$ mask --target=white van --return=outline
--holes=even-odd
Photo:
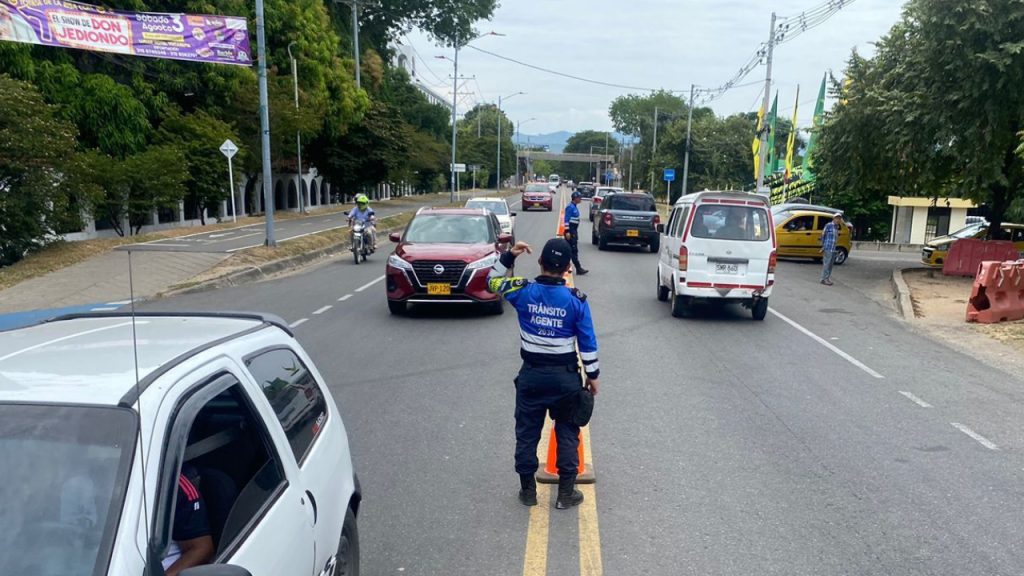
[[[691,314],[694,301],[700,299],[718,299],[736,301],[751,309],[755,320],[763,320],[767,314],[768,300],[774,285],[776,261],[776,239],[768,199],[760,195],[743,192],[710,192],[706,191],[682,196],[674,206],[667,224],[657,226],[661,236],[657,296],[660,301],[671,300],[672,316],[685,318]]]

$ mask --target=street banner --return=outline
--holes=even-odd
[[[760,151],[762,130],[764,129],[765,111],[763,103],[759,110],[757,118],[758,120],[754,137],[752,144],[752,151],[754,166],[754,177],[755,181],[758,180],[761,168],[760,163]]]
[[[246,19],[241,17],[143,12],[123,12],[67,0],[0,0],[0,40],[15,42],[157,58],[247,66],[251,64],[250,47]]]
[[[800,88],[798,84],[797,91],[796,102],[794,108],[792,122],[792,126],[787,143],[787,150],[785,162],[785,179],[787,184],[792,177],[794,168],[794,161],[796,137],[798,131],[797,122],[797,117],[799,105],[799,100]]]
[[[802,173],[802,179],[814,182],[815,178],[814,172],[813,153],[816,146],[820,130],[822,126],[826,93],[826,75],[823,79],[820,88],[812,122],[812,128],[807,147],[806,146],[804,165]]]
[[[768,125],[769,132],[768,135],[768,164],[767,173],[769,176],[775,174],[778,170],[779,161],[776,146],[776,139],[777,117],[778,110],[777,106],[778,102],[778,95],[776,93],[769,116]]]

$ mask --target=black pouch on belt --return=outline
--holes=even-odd
[[[567,397],[562,404],[557,410],[554,419],[558,421],[566,421],[574,425],[581,427],[587,426],[592,417],[594,406],[594,396],[588,389],[581,387],[578,392]]]

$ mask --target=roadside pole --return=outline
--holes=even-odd
[[[236,212],[235,191],[233,180],[233,172],[232,159],[239,149],[237,147],[229,138],[221,145],[220,150],[227,158],[229,174],[229,188],[231,201],[232,221],[237,222]]]
[[[777,16],[773,11],[771,18],[771,26],[769,39],[767,47],[766,76],[762,107],[761,109],[766,116],[768,109],[770,103],[771,79],[773,60],[773,53],[776,35],[776,24]],[[756,185],[756,192],[761,194],[764,184],[768,149],[768,129],[762,129],[760,136],[760,146],[757,178]]]
[[[688,179],[689,161],[691,140],[695,89],[695,85],[691,84],[687,129],[686,145],[684,155],[684,164],[681,195],[684,196],[688,194]]]
[[[256,17],[258,60],[258,77],[260,120],[261,129],[263,186],[266,222],[266,232],[265,245],[272,247],[276,246],[274,235],[274,201],[272,189],[272,182],[268,96],[265,39],[265,24],[263,0],[256,0]]]

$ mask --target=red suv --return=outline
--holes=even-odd
[[[523,211],[528,211],[534,209],[545,209],[548,211],[553,211],[553,196],[546,183],[531,183],[526,186],[522,196],[522,207]]]
[[[409,303],[452,303],[479,304],[487,306],[496,314],[503,313],[502,299],[487,290],[487,275],[499,256],[501,250],[511,242],[511,235],[503,234],[496,218],[485,210],[424,208],[420,210],[402,233],[392,233],[389,239],[399,245],[388,258],[386,268],[386,286],[389,309],[392,314],[403,314]]]

